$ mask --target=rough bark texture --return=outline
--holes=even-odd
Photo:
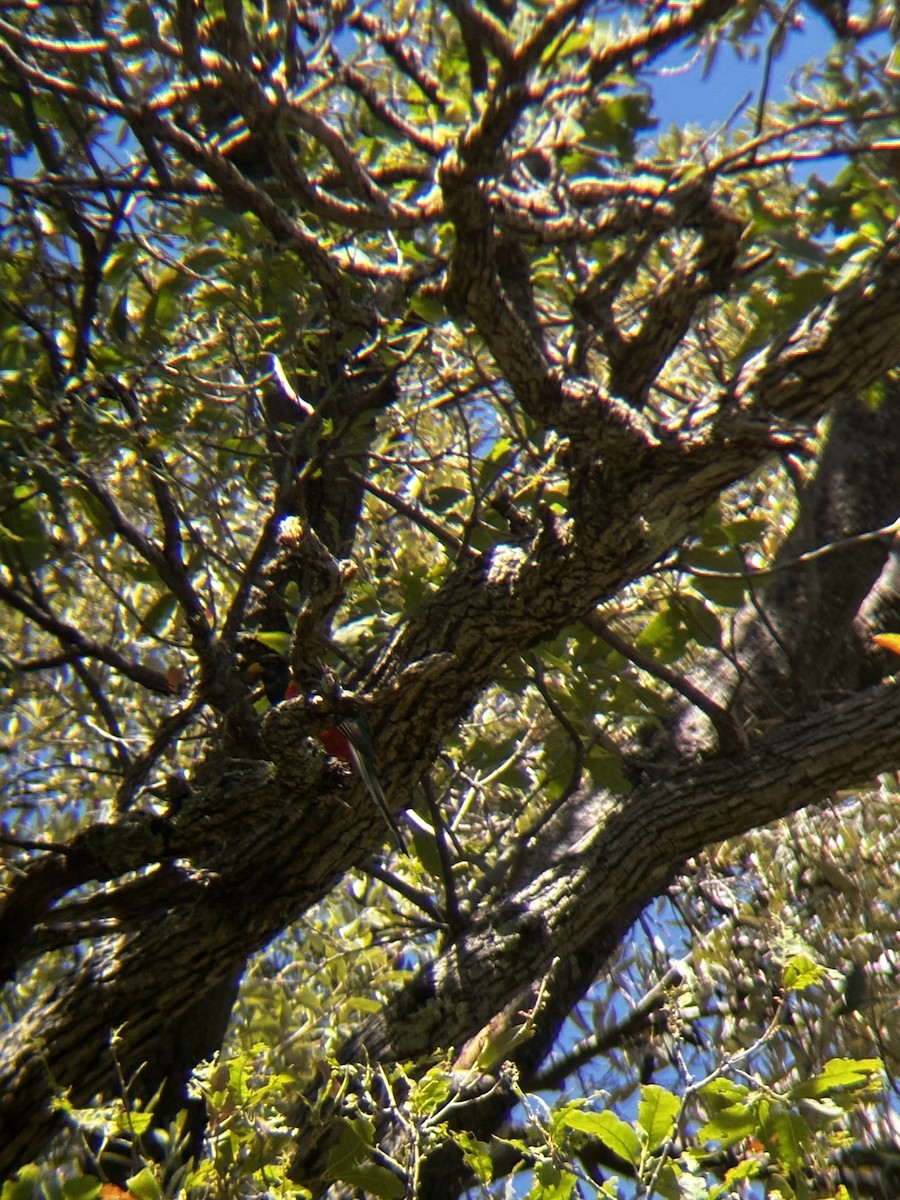
[[[127,1075],[144,1062],[162,1064],[161,1075],[176,1067],[168,1050],[175,1031],[206,995],[230,983],[246,958],[333,886],[345,868],[377,847],[382,832],[356,788],[349,807],[298,776],[290,756],[296,737],[290,703],[270,714],[268,740],[275,766],[255,792],[238,771],[238,787],[228,787],[238,764],[223,761],[213,772],[214,818],[204,792],[185,810],[183,844],[176,818],[171,848],[197,868],[188,872],[167,868],[118,889],[114,899],[121,933],[99,945],[77,977],[36,1006],[3,1046],[1,1170],[8,1171],[38,1152],[59,1119],[48,1107],[56,1086],[71,1085],[73,1102],[82,1103],[112,1083],[111,1031],[120,1028],[116,1056]],[[592,938],[613,944],[648,899],[667,883],[678,864],[705,844],[770,820],[890,768],[898,753],[895,691],[889,687],[771,733],[738,759],[719,762],[639,790],[626,801],[592,812],[573,803],[541,846],[555,846],[551,863],[542,862],[542,848],[527,849],[508,880],[508,894],[356,1040],[372,1058],[415,1055],[436,1044],[457,1045],[474,1035],[516,992],[540,975],[551,957],[575,954]],[[456,721],[507,655],[550,635],[616,586],[604,556],[589,564],[553,533],[540,535],[532,555],[516,549],[461,565],[438,595],[399,635],[375,676],[381,688],[394,672],[398,693],[375,728],[381,744],[405,749],[380,761],[388,795],[399,808],[449,723]],[[454,656],[435,685],[403,684],[401,667],[442,652]],[[718,461],[715,485],[701,498],[693,474],[682,483],[694,507],[714,498],[724,466]],[[629,576],[663,551],[655,540],[631,552]],[[153,893],[150,911],[172,913],[166,921],[148,920],[147,893]],[[197,834],[190,827],[195,803],[203,815]]]
[[[325,310],[337,345],[344,336],[362,359],[382,325],[402,324],[421,280],[414,269],[358,277],[306,227],[305,216],[355,232],[452,229],[422,291],[488,350],[517,411],[555,437],[568,508],[537,507],[522,518],[529,535],[479,554],[462,545],[436,591],[401,623],[360,686],[356,702],[370,709],[382,783],[395,813],[405,807],[443,743],[511,658],[554,638],[679,547],[710,503],[839,404],[895,368],[900,337],[900,222],[889,228],[879,254],[838,292],[704,397],[705,419],[669,427],[647,415],[647,391],[698,309],[733,283],[743,226],[715,198],[711,181],[662,181],[611,202],[603,179],[573,184],[560,220],[540,223],[525,196],[505,202],[507,140],[540,97],[527,86],[542,53],[587,4],[556,5],[531,39],[517,47],[491,22],[477,26],[498,66],[480,115],[434,156],[433,196],[419,205],[387,199],[351,154],[336,190],[313,186],[298,166],[249,52],[240,7],[230,3],[226,51],[200,81],[220,99],[233,88],[250,129],[253,164],[222,152],[159,104],[125,102],[122,86],[100,96],[76,81],[60,90],[65,99],[127,123],[165,187],[169,175],[160,150],[193,168],[238,212],[252,212],[282,253],[295,255]],[[184,610],[201,679],[195,697],[221,720],[222,736],[163,818],[128,817],[92,830],[34,864],[0,906],[0,966],[8,979],[45,951],[90,939],[90,953],[24,1014],[0,1046],[0,1176],[40,1154],[62,1122],[52,1100],[63,1089],[76,1106],[116,1092],[122,1075],[149,1097],[164,1080],[163,1119],[180,1105],[190,1068],[217,1047],[245,960],[323,897],[382,843],[383,829],[366,795],[306,740],[339,702],[331,696],[286,701],[257,721],[240,654],[242,637],[289,626],[266,587],[274,577],[301,583],[306,603],[294,640],[307,664],[324,641],[337,593],[313,594],[309,563],[276,555],[276,526],[287,516],[299,517],[334,553],[345,553],[358,522],[372,418],[395,398],[396,368],[348,381],[336,351],[322,364],[315,421],[297,401],[272,400],[270,422],[296,421],[292,436],[271,435],[277,500],[222,630],[213,631],[181,556],[178,522],[152,463],[162,529],[157,543],[120,520],[115,532],[155,569]],[[345,1045],[344,1060],[412,1058],[453,1046],[464,1060],[498,1014],[513,1023],[547,985],[531,1036],[514,1056],[526,1072],[536,1070],[565,1017],[646,903],[704,846],[823,800],[900,764],[900,692],[894,683],[867,688],[887,668],[875,658],[858,673],[853,631],[866,596],[872,611],[896,611],[896,595],[885,567],[889,546],[872,540],[781,574],[760,599],[767,627],[745,613],[739,673],[714,679],[722,706],[732,706],[742,747],[725,750],[679,721],[628,799],[577,792],[538,835],[505,855],[491,892],[418,977]],[[696,233],[696,246],[663,283],[628,339],[610,316],[618,288],[602,296],[587,283],[572,302],[609,363],[610,390],[583,364],[553,356],[519,246],[590,244],[604,220],[611,237]],[[898,512],[896,400],[875,415],[848,401],[782,558],[891,522]],[[704,0],[663,14],[651,27],[594,55],[584,70],[585,97],[620,66],[645,61],[735,7],[721,0]],[[112,653],[39,610],[25,588],[2,585],[0,597],[78,656],[95,657],[137,684],[168,694],[166,676]],[[23,94],[54,92],[44,43],[33,52],[16,38],[0,42],[0,64]],[[294,1176],[320,1188],[331,1134],[298,1109]],[[482,1137],[496,1129],[509,1105],[500,1095],[463,1116]],[[200,72],[194,5],[177,5],[184,61]],[[465,1174],[456,1161],[441,1174],[438,1156],[428,1169],[449,1195]],[[79,466],[61,418],[51,431],[73,473]],[[252,177],[274,165],[291,206]],[[470,47],[472,84],[487,83],[478,59],[477,38]],[[339,416],[360,418],[349,454]],[[140,780],[140,770],[123,785],[122,813]],[[68,894],[87,883],[105,884],[94,897]],[[623,280],[641,265],[640,256],[620,267]]]
[[[896,761],[897,684],[889,684],[852,695],[892,664],[870,659],[854,627],[855,617],[891,558],[892,535],[844,545],[843,540],[890,525],[899,515],[900,394],[893,388],[876,411],[851,397],[838,407],[815,476],[801,494],[797,522],[776,563],[776,571],[737,619],[740,672],[721,657],[698,677],[704,689],[738,714],[743,729],[769,728],[769,734],[753,734],[746,750],[716,749],[705,717],[687,707],[665,738],[654,739],[653,754],[659,774],[624,799],[578,794],[515,857],[503,881],[509,890],[473,913],[472,925],[345,1047],[345,1061],[414,1059],[429,1048],[477,1044],[486,1037],[495,1013],[515,1027],[534,1007],[540,987],[546,1008],[530,1017],[531,1035],[513,1057],[526,1087],[554,1042],[560,1018],[584,994],[643,906],[672,882],[685,860],[716,841],[763,825],[856,784],[863,787]],[[458,1124],[487,1141],[516,1101],[507,1090],[494,1088],[490,1102],[474,1099],[457,1112]],[[315,1190],[332,1134],[297,1116],[301,1126],[294,1176]],[[473,1180],[452,1145],[433,1156],[426,1168],[430,1194],[452,1196]],[[823,708],[822,679],[845,700]],[[837,547],[795,566],[798,556],[838,542]]]

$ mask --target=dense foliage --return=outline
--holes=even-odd
[[[900,520],[900,136],[893,5],[702,0],[681,4],[522,0],[6,2],[0,5],[0,663],[2,694],[0,1161],[4,1197],[407,1195],[895,1197],[899,1192],[897,1004],[899,691],[891,678],[900,612],[895,542]],[[695,129],[669,122],[659,95],[734,56],[755,64],[753,97]],[[379,778],[410,850],[401,854],[353,764],[327,752],[317,733],[361,718],[370,724]],[[781,94],[773,68],[812,41],[825,47]]]

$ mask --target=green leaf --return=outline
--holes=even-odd
[[[735,574],[744,571],[744,565],[736,549],[717,549],[727,537],[727,530],[718,522],[714,529],[706,529],[703,541],[709,538],[711,543],[692,547],[684,559],[683,567],[691,576],[690,580],[692,589],[717,604],[723,604],[729,607],[736,607],[743,603],[747,582]],[[707,574],[703,572],[723,573],[723,575]]]
[[[827,1062],[822,1072],[791,1089],[791,1098],[824,1096],[839,1090],[848,1090],[852,1091],[867,1090],[875,1083],[880,1087],[884,1066],[879,1059],[864,1059],[834,1058]]]
[[[213,273],[214,269],[227,264],[231,261],[229,257],[219,246],[204,246],[196,249],[189,255],[182,260],[185,266],[198,275],[208,275]],[[191,286],[186,280],[184,286]]]
[[[715,1187],[709,1192],[707,1200],[716,1200],[720,1197],[726,1197],[730,1198],[738,1194],[738,1190],[733,1186],[745,1180],[756,1178],[761,1172],[763,1164],[752,1157],[748,1157],[726,1172],[723,1183]]]
[[[127,1111],[123,1108],[116,1113],[112,1126],[113,1130],[120,1133],[131,1133],[142,1135],[153,1127],[153,1113],[151,1109],[141,1111],[131,1110]]]
[[[491,1181],[493,1173],[493,1165],[488,1144],[476,1138],[466,1131],[456,1131],[452,1137],[461,1150],[465,1163],[484,1187]]]
[[[535,1172],[536,1180],[534,1185],[527,1195],[527,1200],[567,1200],[573,1193],[577,1180],[576,1176],[567,1171],[562,1170],[557,1164],[545,1161],[540,1164]]]
[[[825,974],[825,968],[805,955],[799,954],[790,958],[784,967],[783,976],[783,984],[786,990],[792,992],[798,992],[819,982]]]
[[[4,1182],[0,1191],[0,1200],[33,1200],[46,1194],[41,1187],[42,1173],[36,1165],[29,1165],[22,1169],[15,1180],[8,1180]]]
[[[639,648],[650,649],[664,662],[674,661],[684,653],[689,639],[676,605],[667,604],[658,611],[641,632],[636,643]]]
[[[515,450],[509,438],[499,438],[492,446],[485,458],[480,469],[478,479],[480,487],[486,488],[492,484],[515,457]]]
[[[679,599],[683,614],[685,627],[696,642],[703,646],[714,648],[719,646],[721,639],[721,630],[718,616],[698,597],[686,592]]]
[[[416,294],[410,302],[410,311],[417,316],[429,327],[435,327],[447,319],[447,313],[445,307],[437,300]]]
[[[429,490],[427,497],[427,505],[430,510],[437,513],[443,513],[469,499],[469,493],[462,489],[448,486],[440,486]]]
[[[362,1189],[364,1193],[381,1198],[381,1200],[401,1200],[406,1194],[406,1186],[403,1180],[386,1168],[375,1164],[366,1164],[343,1171],[338,1178],[354,1187]]]
[[[127,1188],[137,1200],[160,1200],[162,1193],[155,1176],[149,1167],[146,1167],[136,1175],[127,1180]]]
[[[85,1176],[77,1176],[66,1180],[62,1184],[62,1193],[66,1200],[90,1200],[99,1195],[100,1187],[100,1180]]]
[[[423,1115],[431,1115],[446,1102],[452,1091],[451,1078],[445,1065],[432,1068],[416,1083],[410,1096],[409,1104],[416,1113]]]
[[[344,1006],[342,1011],[348,1015],[354,1012],[368,1014],[372,1014],[380,1011],[383,1007],[383,1002],[374,996],[360,995],[356,995],[348,998]]]
[[[638,1106],[638,1123],[646,1133],[647,1147],[652,1152],[670,1137],[675,1127],[675,1122],[681,1106],[679,1098],[666,1089],[657,1085],[644,1085],[641,1089],[641,1099]]]
[[[621,1158],[635,1164],[639,1162],[641,1151],[640,1140],[633,1127],[612,1112],[589,1112],[573,1108],[561,1116],[560,1123],[574,1130],[585,1133],[597,1139]]]
[[[771,1155],[792,1173],[800,1170],[806,1161],[810,1138],[809,1125],[798,1115],[779,1109],[767,1125],[766,1134],[766,1143]]]
[[[94,495],[78,485],[68,488],[71,499],[79,505],[90,523],[101,537],[111,537],[116,530],[106,508]]]
[[[720,1110],[715,1117],[706,1122],[698,1132],[700,1140],[720,1143],[724,1148],[759,1132],[759,1120],[755,1109],[750,1106],[738,1106]]]
[[[589,147],[600,149],[612,147],[625,159],[632,157],[634,150],[634,136],[636,132],[656,125],[656,119],[650,115],[650,97],[638,91],[614,96],[600,103],[583,118],[585,140]]]
[[[291,633],[284,631],[262,631],[254,634],[254,640],[273,650],[286,658],[290,650],[291,638]]]
[[[176,597],[166,591],[156,599],[145,613],[141,622],[143,628],[156,636],[163,636],[169,628],[173,618],[178,609],[178,603]]]
[[[14,557],[33,569],[40,567],[47,557],[48,545],[41,509],[44,497],[35,494],[32,485],[22,485],[14,489],[14,501],[5,507],[0,525],[0,543],[6,543]]]
[[[206,203],[200,203],[194,208],[192,216],[196,223],[206,222],[231,232],[243,231],[247,224],[247,219],[243,213],[224,204]]]
[[[742,546],[757,542],[769,527],[769,521],[757,518],[739,518],[725,524],[722,528],[728,543],[732,546]]]
[[[131,276],[138,257],[138,247],[133,243],[124,241],[119,243],[106,259],[103,272],[105,285],[113,292],[122,287]]]
[[[144,309],[142,321],[142,339],[154,341],[157,331],[167,332],[173,324],[179,310],[181,297],[195,286],[195,281],[181,271],[167,269],[161,273],[157,286]]]
[[[719,1078],[712,1081],[702,1089],[702,1095],[707,1104],[707,1108],[716,1109],[729,1106],[746,1101],[750,1094],[749,1090],[746,1086],[737,1084],[726,1078]]]
[[[743,604],[746,591],[746,583],[740,579],[717,578],[711,576],[694,575],[690,583],[693,590],[720,607],[737,608]]]
[[[589,47],[594,36],[594,30],[587,24],[581,28],[577,27],[573,30],[564,29],[563,34],[556,40],[551,43],[541,56],[542,65],[557,64],[562,60]]]
[[[753,1134],[758,1134],[760,1129],[760,1119],[756,1106],[757,1098],[748,1089],[729,1080],[720,1078],[711,1082],[701,1093],[710,1117],[697,1134],[702,1140],[718,1142],[723,1146],[728,1146]]]
[[[372,1148],[374,1136],[374,1123],[362,1117],[358,1117],[351,1119],[341,1119],[341,1135],[329,1151],[327,1160],[329,1173],[337,1178],[348,1179],[347,1172],[363,1162]]]
[[[622,758],[601,746],[593,745],[586,756],[585,765],[596,788],[608,789],[618,795],[629,795],[633,785],[624,773]]]

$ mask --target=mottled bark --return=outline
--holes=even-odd
[[[842,351],[861,384],[876,378],[889,363],[888,336],[900,338],[900,267],[892,244],[870,274],[778,350],[741,372],[739,405],[723,399],[722,415],[685,446],[652,445],[636,433],[612,433],[603,462],[588,463],[588,446],[578,447],[572,520],[549,517],[529,548],[499,546],[490,555],[465,557],[390,643],[367,688],[379,706],[375,732],[385,789],[396,811],[409,803],[414,785],[445,737],[510,655],[536,645],[640,574],[689,531],[693,521],[724,486],[764,459],[782,418],[819,416],[837,397],[829,376],[817,367],[818,390],[797,391],[796,378]],[[237,965],[325,894],[347,868],[378,847],[382,828],[358,787],[349,806],[334,802],[334,793],[296,791],[289,773],[277,782],[277,803],[248,808],[235,833],[241,861],[221,860],[203,839],[196,865],[221,877],[222,887],[179,879],[166,902],[166,933],[120,918],[121,939],[99,951],[73,981],[33,1008],[24,1028],[12,1031],[4,1047],[0,1110],[5,1123],[0,1169],[7,1171],[38,1152],[57,1120],[47,1109],[56,1086],[71,1086],[77,1103],[114,1082],[106,1049],[111,1029],[126,1026],[119,1054],[126,1076],[155,1054],[199,991],[231,978]],[[871,776],[890,765],[882,744],[861,736],[856,751],[811,785],[771,797],[770,810],[725,808],[732,822],[716,834],[709,822],[698,825],[712,838],[747,827],[753,812],[768,820],[791,808],[797,795],[809,803],[851,779]],[[560,921],[535,929],[513,923],[507,941],[481,929],[466,946],[463,972],[510,950],[519,966],[509,977],[519,987],[533,979],[553,937],[568,926]],[[451,1045],[489,1020],[493,993],[488,987],[478,1013],[444,1002],[448,1025],[410,1021],[406,1029]],[[645,876],[643,861],[629,860],[636,878],[660,887],[676,862],[699,846],[678,838],[664,868]],[[619,934],[652,891],[627,900]],[[865,314],[872,338],[866,346],[850,335]],[[664,792],[653,792],[654,802],[666,795],[666,813],[691,816]],[[393,1035],[383,1034],[370,1047],[375,1056],[393,1047]],[[593,407],[602,431],[608,409],[585,397],[579,404]],[[763,764],[750,757],[744,766],[760,772],[758,788],[767,787]],[[541,893],[510,901],[513,916],[518,903],[544,902]],[[419,674],[408,670],[434,657],[434,667]],[[41,1066],[47,1046],[52,1046],[52,1071]],[[858,756],[864,745],[871,757],[866,764]],[[589,444],[604,446],[603,432]]]
[[[537,101],[528,76],[567,21],[588,7],[577,3],[553,7],[533,37],[517,48],[490,25],[497,79],[477,117],[436,149],[428,193],[388,198],[361,166],[343,158],[340,187],[313,186],[294,160],[273,96],[255,75],[236,4],[225,47],[198,83],[221,99],[233,87],[262,167],[274,166],[292,201],[286,205],[151,93],[135,102],[70,79],[60,94],[67,102],[129,126],[163,187],[171,182],[163,154],[194,169],[238,212],[251,212],[281,252],[295,256],[306,275],[297,301],[316,291],[334,334],[369,352],[383,327],[404,322],[421,280],[418,266],[358,276],[315,229],[433,234],[439,223],[457,232],[426,269],[431,292],[493,355],[499,380],[528,418],[557,436],[559,471],[567,473],[568,511],[536,508],[533,536],[478,554],[462,550],[433,594],[401,624],[361,687],[361,703],[370,707],[384,788],[396,812],[410,803],[419,779],[483,689],[501,676],[508,659],[555,637],[677,547],[712,501],[836,405],[894,367],[900,338],[900,226],[892,227],[872,264],[704,399],[708,419],[673,429],[651,422],[642,400],[697,302],[729,288],[739,241],[736,222],[702,182],[670,180],[615,198],[610,180],[573,180],[560,221],[531,219],[530,192],[504,197],[507,139]],[[222,717],[231,757],[214,754],[158,825],[120,825],[52,852],[5,899],[0,918],[15,924],[0,960],[14,972],[48,949],[92,941],[85,962],[35,1003],[0,1046],[0,1174],[38,1155],[61,1124],[51,1102],[64,1089],[76,1105],[118,1089],[118,1069],[150,1094],[165,1076],[167,1104],[179,1102],[190,1067],[219,1043],[228,1001],[247,957],[296,920],[382,843],[383,829],[363,790],[337,774],[303,740],[317,717],[301,700],[280,706],[258,723],[234,653],[241,635],[290,625],[272,596],[255,609],[241,592],[219,641],[175,548],[168,556],[139,530],[122,530],[167,583],[189,618],[206,690],[199,699]],[[831,563],[789,577],[762,600],[788,649],[748,633],[743,672],[776,682],[778,727],[749,732],[747,747],[641,784],[627,800],[574,795],[536,841],[513,851],[495,891],[433,963],[346,1047],[345,1055],[384,1059],[464,1046],[512,1002],[526,1004],[554,958],[561,961],[534,1058],[646,901],[704,844],[782,815],[900,763],[899,701],[893,687],[825,702],[858,686],[845,671],[851,625],[887,551],[881,546],[847,553],[835,584]],[[684,273],[667,279],[630,343],[585,288],[582,315],[607,344],[614,395],[587,372],[564,366],[550,326],[542,332],[523,246],[591,244],[605,220],[611,237],[647,232],[649,245],[684,228],[697,232],[699,244]],[[314,441],[285,468],[285,494],[310,462],[327,473],[272,513],[272,524],[296,506],[335,553],[344,553],[357,522],[370,425],[341,469],[340,417],[370,415],[390,403],[394,377],[388,370],[360,408],[346,414],[323,372],[322,409],[335,404],[334,441]],[[598,51],[585,67],[585,103],[618,66],[645,61],[735,6],[722,0],[699,0]],[[168,679],[42,614],[21,592],[3,585],[0,596],[78,655],[93,656],[135,683],[169,695]],[[850,487],[836,482],[793,549],[896,511],[880,502],[839,521],[832,500]],[[59,81],[20,42],[0,42],[0,62],[23,93],[52,94]],[[178,29],[187,67],[200,71],[198,9],[180,4]],[[322,1146],[298,1116],[297,1174],[317,1178]],[[90,881],[106,885],[89,898],[68,893]],[[79,369],[53,377],[61,395]],[[834,654],[815,653],[831,632]],[[888,445],[896,435],[871,418]],[[277,444],[288,461],[297,448]]]
[[[721,654],[712,659],[696,679],[747,730],[780,728],[762,737],[750,731],[747,750],[719,746],[707,718],[689,706],[641,759],[652,777],[654,758],[662,779],[639,788],[624,801],[582,794],[574,797],[508,873],[502,899],[473,914],[473,925],[345,1048],[346,1060],[413,1058],[434,1045],[465,1045],[516,997],[508,1023],[521,1024],[540,992],[545,1006],[529,1018],[531,1035],[511,1056],[526,1086],[553,1045],[561,1016],[583,996],[639,911],[672,882],[685,860],[716,840],[759,826],[878,774],[877,757],[887,766],[894,762],[897,691],[893,686],[853,695],[893,664],[870,654],[860,637],[857,615],[871,593],[882,607],[897,603],[891,588],[891,536],[865,537],[896,519],[900,509],[900,394],[891,389],[877,410],[850,398],[837,407],[815,475],[801,495],[796,525],[775,562],[776,570],[737,619],[740,673]],[[508,1090],[494,1088],[489,1101],[475,1098],[455,1111],[458,1124],[484,1141],[497,1132],[516,1100]],[[473,1182],[456,1149],[448,1144],[425,1165],[435,1195],[452,1196]],[[312,1127],[302,1126],[294,1170],[298,1178],[313,1187],[327,1151],[328,1132]],[[836,542],[840,546],[794,567],[797,557]],[[677,760],[695,764],[670,773]],[[846,699],[832,708],[825,705],[837,695]],[[497,1079],[488,1073],[484,1090]]]

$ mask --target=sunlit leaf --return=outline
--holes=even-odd
[[[640,1140],[633,1127],[612,1112],[589,1112],[574,1108],[565,1113],[561,1118],[561,1123],[569,1128],[586,1134],[597,1139],[622,1159],[634,1163],[639,1162],[640,1152]]]
[[[638,1108],[638,1122],[646,1135],[648,1148],[651,1152],[672,1135],[676,1118],[682,1104],[676,1095],[657,1085],[644,1085],[641,1090],[641,1098]]]

